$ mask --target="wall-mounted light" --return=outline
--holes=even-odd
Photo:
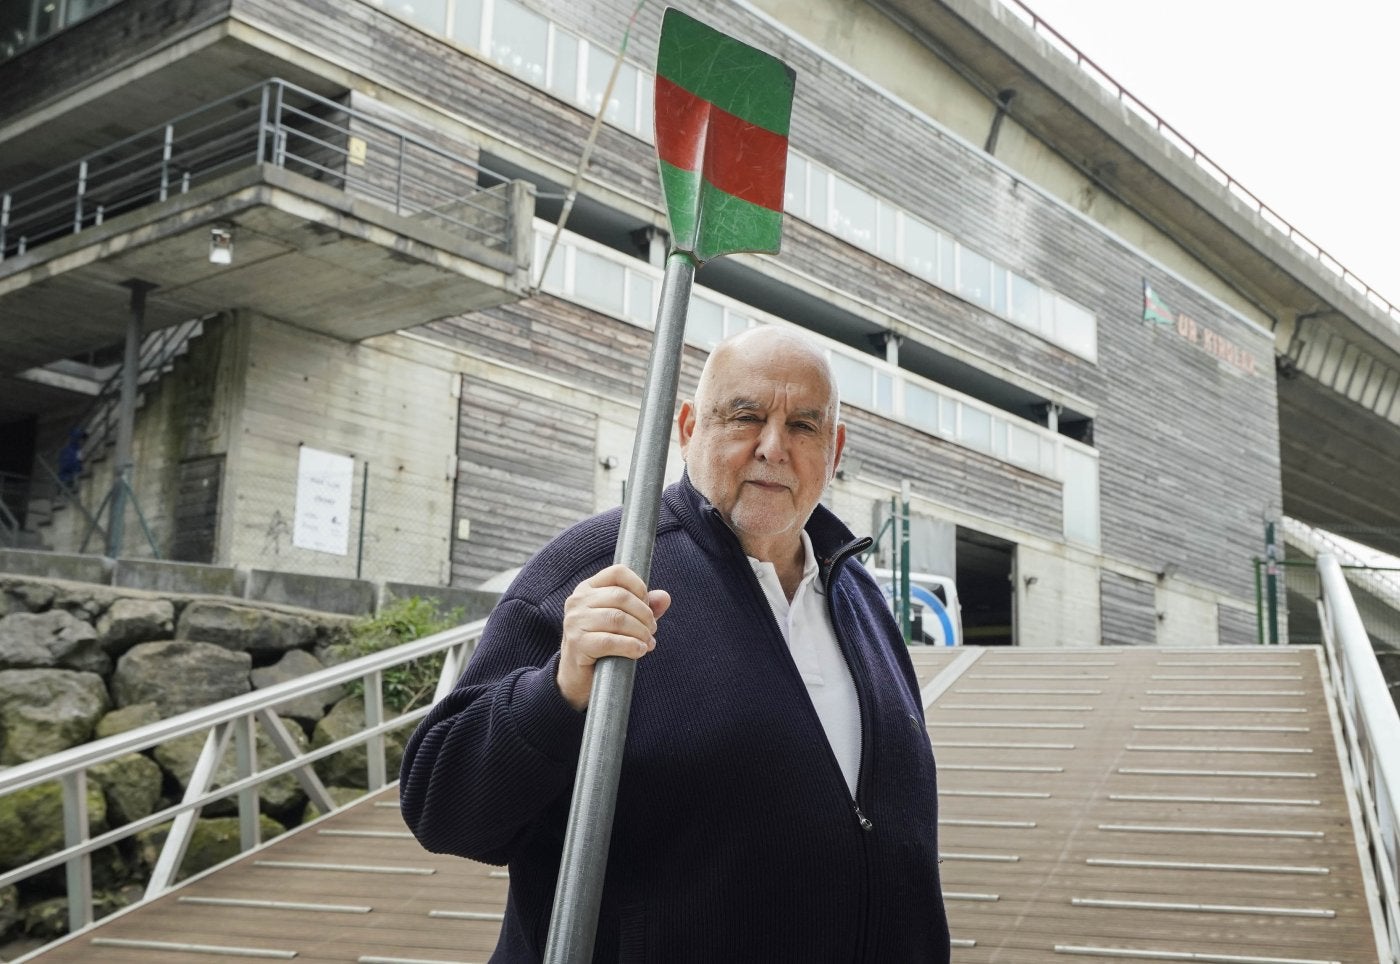
[[[232,226],[227,224],[214,225],[211,231],[208,256],[210,263],[218,265],[226,265],[231,264],[233,247],[232,232]]]
[[[611,470],[617,468],[620,463],[617,457],[610,455],[600,459],[600,466],[606,470]]]

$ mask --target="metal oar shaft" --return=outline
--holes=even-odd
[[[636,663],[624,657],[607,657],[596,663],[545,956],[545,964],[585,964],[591,960],[608,854]],[[669,447],[690,292],[696,265],[690,254],[674,252],[667,262],[637,433],[629,471],[627,490],[614,561],[628,566],[646,582],[649,577],[661,491]]]

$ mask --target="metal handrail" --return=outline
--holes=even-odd
[[[514,241],[508,204],[499,203],[482,210],[491,227],[445,215],[442,210],[485,195],[482,179],[506,183],[510,179],[374,116],[279,79],[271,79],[233,93],[0,192],[0,259],[25,253],[35,245],[94,226],[118,213],[189,191],[193,184],[238,167],[264,162],[339,181],[342,189],[358,191],[401,214],[429,213],[453,227],[467,230],[486,246],[507,247]],[[383,145],[385,156],[369,159],[393,187],[373,183],[362,169],[364,160],[350,148]],[[417,164],[432,177],[418,176],[405,168]],[[289,149],[289,142],[301,145],[301,152]]]
[[[1400,716],[1389,692],[1368,635],[1338,561],[1331,553],[1320,553],[1316,561],[1322,589],[1319,610],[1323,634],[1336,683],[1336,695],[1351,751],[1349,757],[1353,780],[1360,791],[1363,816],[1370,842],[1370,855],[1379,891],[1378,900],[1391,960],[1400,959],[1400,817]]]
[[[1060,53],[1071,59],[1096,82],[1110,90],[1118,100],[1155,127],[1156,131],[1235,197],[1241,200],[1276,230],[1282,233],[1302,251],[1353,289],[1373,306],[1384,312],[1392,323],[1400,327],[1400,308],[1363,281],[1324,249],[1256,196],[1170,124],[1113,78],[1110,74],[1083,53],[1021,0],[1000,0],[1016,15],[1027,22],[1033,30],[1046,36]]]
[[[0,874],[0,889],[61,865],[66,871],[70,933],[93,923],[91,854],[166,821],[174,821],[149,880],[145,897],[148,901],[171,888],[201,807],[218,800],[236,796],[243,851],[259,845],[257,787],[276,777],[293,773],[324,813],[337,807],[311,768],[315,762],[362,743],[366,746],[368,795],[388,784],[384,735],[415,723],[429,712],[431,704],[390,718],[385,715],[382,693],[383,675],[387,669],[440,653],[445,657],[433,703],[452,689],[485,625],[483,619],[142,727],[66,750],[57,754],[0,770],[0,797],[57,780],[62,787],[65,847]],[[86,773],[93,766],[207,730],[208,735],[183,801],[94,837],[86,809]],[[300,751],[288,736],[274,708],[293,699],[359,680],[364,682],[365,729],[315,750]],[[255,722],[261,722],[285,759],[280,764],[258,768],[252,747]],[[230,743],[237,745],[237,780],[214,788],[213,779]]]

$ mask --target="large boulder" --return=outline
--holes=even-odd
[[[103,650],[114,656],[119,656],[136,643],[171,639],[174,634],[175,616],[173,604],[165,599],[120,598],[97,620],[96,628]]]
[[[88,769],[88,780],[102,789],[105,797],[109,819],[113,826],[119,826],[149,815],[155,811],[161,796],[163,781],[161,767],[151,759],[138,753],[133,753],[93,766]]]
[[[42,613],[16,613],[0,618],[0,669],[64,668],[106,675],[111,669],[111,661],[98,642],[97,634],[91,625],[64,610],[52,610]]]
[[[181,880],[238,855],[241,846],[238,817],[221,817],[197,819],[177,879]],[[166,823],[135,835],[139,860],[148,867],[154,867],[171,825]],[[285,833],[286,828],[263,813],[259,819],[260,834],[264,842]]]
[[[163,718],[206,706],[250,691],[249,675],[252,659],[246,652],[235,652],[213,644],[177,640],[137,644],[120,658],[112,678],[112,694],[119,707],[149,702],[156,704]]]
[[[64,825],[61,787],[56,781],[37,785],[0,797],[0,871],[7,871],[61,849],[64,844]],[[106,803],[101,788],[89,785],[86,796],[91,832],[95,834],[106,830]]]
[[[303,650],[292,650],[272,665],[253,669],[250,676],[253,689],[263,689],[280,683],[299,678],[324,669],[324,665],[311,654]],[[311,693],[306,693],[275,707],[276,712],[281,716],[312,724],[324,717],[327,707],[342,699],[346,695],[344,686],[336,686]]]
[[[159,709],[155,703],[140,703],[114,709],[99,720],[94,730],[93,740],[101,739],[140,728],[158,722],[161,718]]]
[[[189,604],[180,616],[176,638],[214,644],[230,650],[246,652],[259,659],[277,656],[288,651],[313,645],[317,635],[315,622],[298,615],[211,601],[197,601]]]
[[[79,618],[93,623],[117,601],[123,597],[126,591],[90,583],[65,583],[57,585],[53,601],[53,608],[66,610]]]
[[[56,594],[55,587],[46,584],[20,581],[14,581],[6,584],[5,593],[9,613],[24,612],[35,613],[45,611],[53,605]]]
[[[337,703],[315,727],[312,744],[315,750],[364,730],[364,703],[360,696],[349,696]],[[329,785],[363,788],[367,787],[367,750],[364,743],[318,761],[316,767],[323,781]],[[408,732],[401,729],[385,733],[386,775],[392,780],[398,772]]]
[[[45,669],[0,671],[0,766],[9,766],[53,754],[90,740],[95,726],[109,707],[106,687],[102,678],[92,673]]]
[[[154,755],[161,768],[173,778],[182,793],[187,788],[189,780],[206,740],[205,733],[194,733],[173,739],[155,748]],[[299,810],[306,798],[294,774],[285,774],[263,783],[259,788],[259,797],[262,807],[272,814],[283,815]],[[264,769],[282,762],[282,756],[259,722],[256,727],[256,755],[259,768]],[[222,786],[237,780],[234,750],[231,745],[215,774],[214,787]],[[235,812],[236,801],[231,798],[212,802],[206,809],[206,814],[221,815]],[[299,726],[289,726],[288,732],[299,750],[305,752],[309,742]]]

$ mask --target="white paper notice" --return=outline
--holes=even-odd
[[[354,460],[350,457],[301,446],[300,452],[293,532],[293,545],[302,548],[340,555],[348,554],[349,528]]]

